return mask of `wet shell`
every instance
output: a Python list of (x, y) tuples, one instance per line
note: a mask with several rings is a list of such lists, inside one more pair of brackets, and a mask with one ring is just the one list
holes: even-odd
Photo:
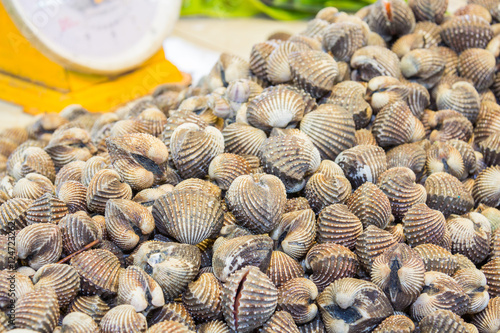
[(51, 181), (46, 177), (42, 175), (34, 173), (30, 173), (23, 178), (16, 182), (13, 191), (13, 197), (21, 198), (25, 198), (34, 200), (39, 198), (46, 193), (54, 193), (54, 187)]
[(18, 180), (30, 173), (38, 173), (47, 177), (54, 182), (56, 174), (54, 164), (51, 158), (41, 147), (31, 146), (23, 147), (21, 146), (12, 153), (7, 161), (7, 169), (8, 173)]
[(260, 150), (260, 147), (267, 137), (264, 131), (242, 123), (234, 123), (224, 128), (223, 133), (226, 151), (230, 153), (242, 155), (248, 154), (251, 155), (257, 155)]
[(473, 187), (473, 191), (472, 191), (474, 198), (477, 203), (483, 203), (489, 206), (496, 207), (500, 205), (500, 166), (492, 166), (480, 172)]
[(410, 169), (414, 172), (417, 177), (421, 176), (425, 165), (426, 159), (426, 151), (420, 144), (415, 143), (413, 144), (405, 144), (397, 146), (388, 151), (386, 155), (387, 159), (387, 168), (400, 167), (405, 167)]
[(65, 203), (59, 199), (55, 197), (50, 193), (46, 193), (31, 204), (26, 213), (26, 219), (29, 224), (40, 223), (49, 223), (58, 224), (61, 219), (68, 214), (68, 209)]
[(145, 317), (140, 313), (136, 313), (134, 307), (130, 305), (118, 305), (106, 313), (102, 319), (100, 325), (101, 331), (102, 333), (125, 332), (137, 333), (140, 332), (146, 332), (147, 328), (147, 322)]
[(319, 51), (314, 51), (306, 51), (294, 52), (289, 55), (289, 62), (294, 84), (303, 89), (315, 98), (320, 98), (330, 92), (334, 85), (334, 82), (338, 74), (338, 67), (336, 62), (329, 54)]
[(98, 296), (77, 296), (69, 306), (68, 313), (77, 312), (83, 313), (89, 315), (98, 325), (102, 318), (110, 309), (108, 305)]
[(67, 182), (70, 181), (76, 181), (81, 182), (83, 170), (86, 163), (82, 161), (75, 161), (67, 164), (59, 170), (56, 176), (54, 184), (57, 190)]
[(471, 48), (479, 48), (484, 49), (493, 36), (493, 32), (488, 22), (479, 16), (471, 15), (467, 15), (463, 16), (458, 16), (451, 19), (444, 23), (442, 26), (441, 36), (443, 41), (451, 48), (458, 53), (460, 53)]
[(318, 294), (318, 290), (315, 284), (310, 280), (303, 278), (296, 278), (291, 280), (290, 280), (279, 288), (278, 292), (278, 307), (281, 309), (290, 313), (296, 324), (303, 324), (309, 322), (315, 318), (318, 312), (317, 306), (313, 303)]
[(50, 224), (35, 224), (24, 228), (16, 235), (16, 248), (19, 259), (26, 259), (29, 264), (29, 266), (36, 270), (46, 264), (55, 263), (61, 255), (62, 251), (62, 236), (60, 228), (56, 225)]
[(314, 212), (310, 209), (302, 209), (283, 214), (282, 218), (277, 227), (270, 234), (271, 238), (277, 243), (278, 248), (291, 257), (297, 260), (303, 258), (312, 245), (313, 245), (316, 233), (316, 218)]
[(80, 289), (80, 277), (75, 269), (71, 265), (57, 264), (47, 264), (40, 268), (33, 277), (33, 281), (35, 284), (35, 290), (44, 290), (44, 288), (52, 288), (56, 293), (58, 300), (58, 304), (61, 309), (65, 309), (69, 304), (77, 295)]
[(169, 302), (165, 304), (165, 305), (158, 309), (153, 310), (151, 315), (148, 315), (149, 321), (149, 325), (156, 324), (165, 321), (178, 322), (190, 328), (191, 329), (195, 329), (195, 324), (190, 314), (187, 310), (181, 303), (173, 302)]
[(372, 225), (369, 225), (358, 238), (356, 241), (355, 252), (357, 255), (361, 266), (365, 271), (370, 272), (374, 259), (397, 243), (397, 241), (392, 234), (387, 231), (383, 230)]
[(368, 81), (377, 76), (390, 76), (398, 79), (401, 75), (401, 71), (399, 65), (399, 58), (395, 53), (381, 46), (366, 46), (356, 51), (351, 58), (350, 64), (352, 68), (356, 70), (358, 74), (363, 81)]
[(101, 249), (93, 249), (79, 254), (71, 259), (71, 266), (73, 266), (81, 276), (81, 293), (84, 295), (101, 295), (104, 297), (111, 295), (115, 295), (118, 290), (118, 281), (120, 269), (120, 264), (117, 257), (109, 251)]
[[(159, 230), (172, 236), (183, 243), (196, 244), (202, 241), (212, 235), (217, 235), (223, 223), (223, 212), (219, 200), (215, 197), (202, 192), (197, 192), (190, 190), (178, 190), (167, 193), (158, 199), (153, 206), (153, 215)], [(154, 223), (150, 226), (154, 227)]]
[(360, 129), (355, 132), (355, 145), (377, 145), (377, 142), (370, 130), (364, 129)]
[(429, 176), (425, 182), (425, 188), (427, 192), (427, 200), (426, 204), (432, 209), (439, 210), (446, 217), (452, 214), (462, 214), (470, 210), (474, 205), (474, 201), (470, 193), (466, 191), (462, 183), (455, 177), (447, 173), (439, 172)]
[(271, 317), (277, 305), (278, 299), (278, 291), (269, 278), (256, 267), (252, 266), (248, 266), (235, 272), (229, 276), (228, 281), (224, 284), (222, 297), (223, 303), (223, 312), (226, 322), (231, 329), (240, 332), (250, 332), (254, 329), (260, 326)]
[(91, 317), (86, 314), (78, 312), (74, 312), (66, 315), (62, 321), (61, 326), (61, 332), (80, 332), (99, 333), (99, 327), (95, 321)]
[(164, 293), (165, 300), (171, 300), (180, 295), (187, 286), (195, 277), (198, 273), (201, 261), (201, 255), (199, 250), (196, 246), (185, 244), (180, 244), (171, 242), (167, 243), (155, 241), (150, 241), (142, 244), (138, 249), (134, 257), (134, 265), (138, 266), (145, 270), (161, 287)]
[(316, 285), (319, 291), (323, 291), (331, 282), (347, 277), (354, 277), (358, 268), (357, 256), (347, 248), (341, 245), (332, 243), (326, 243), (313, 246), (306, 256), (305, 265), (307, 269), (312, 271), (310, 278)]
[(57, 196), (67, 207), (69, 214), (74, 213), (78, 211), (87, 211), (87, 204), (86, 200), (87, 192), (87, 188), (78, 181), (67, 181), (61, 186), (57, 192)]
[(464, 290), (469, 297), (470, 301), (468, 312), (470, 314), (478, 313), (484, 309), (488, 305), (489, 297), (487, 289), (488, 289), (486, 278), (480, 270), (476, 269), (463, 269), (456, 272), (453, 277), (457, 282)]
[(408, 316), (397, 314), (399, 315), (393, 315), (385, 319), (381, 324), (377, 326), (373, 333), (411, 333), (415, 330), (415, 325), (410, 318), (406, 317)]
[(200, 325), (197, 328), (197, 332), (200, 333), (230, 333), (230, 329), (229, 328), (224, 322), (219, 320), (215, 320), (215, 321), (208, 322)]
[(318, 222), (318, 232), (317, 236), (320, 243), (334, 243), (342, 245), (350, 249), (355, 248), (356, 240), (363, 230), (363, 226), (358, 217), (349, 211), (347, 206), (342, 204), (334, 204), (324, 208), (319, 215)]
[(450, 234), (452, 245), (451, 249), (453, 253), (459, 253), (464, 255), (477, 264), (481, 262), (489, 255), (489, 251), (491, 232), (489, 222), (485, 217), (478, 213), (472, 212), (465, 218), (460, 217), (454, 218), (454, 217), (447, 221), (447, 228)]
[(319, 106), (317, 109), (305, 115), (300, 125), (300, 130), (308, 136), (319, 151), (323, 159), (327, 159), (334, 160), (338, 154), (354, 145), (355, 137), (355, 124), (352, 115), (340, 106), (325, 104)]
[(244, 267), (251, 265), (259, 268), (262, 272), (266, 272), (270, 262), (272, 253), (273, 243), (272, 239), (265, 235), (248, 235), (231, 239), (214, 249), (214, 253), (212, 261), (215, 276), (222, 282), (226, 282), (230, 274)]
[(26, 213), (33, 200), (20, 198), (14, 198), (8, 200), (0, 206), (0, 228), (3, 234), (8, 234), (13, 227), (15, 231), (16, 230), (20, 230), (27, 226), (28, 222), (26, 218)]
[(488, 291), (491, 298), (495, 297), (500, 296), (500, 258), (494, 258), (484, 265), (481, 269), (482, 273), (486, 276), (487, 282), (488, 287), (489, 287)]
[(216, 128), (209, 126), (202, 128), (197, 125), (188, 123), (179, 126), (172, 135), (170, 142), (170, 147), (174, 164), (182, 177), (187, 178), (194, 178), (207, 176), (209, 165), (213, 158), (224, 152), (224, 139), (222, 133)]
[(443, 246), (444, 242), (444, 238), (447, 231), (446, 226), (446, 221), (444, 215), (439, 211), (431, 209), (424, 203), (419, 203), (412, 206), (408, 211), (402, 221), (407, 242), (410, 246), (414, 247), (419, 245), (428, 243)]
[(396, 167), (388, 170), (379, 177), (377, 185), (387, 196), (391, 204), (392, 212), (395, 218), (399, 219), (403, 218), (409, 208), (415, 204), (425, 202), (426, 198), (426, 189), (421, 185), (415, 183), (415, 174), (410, 169), (403, 167)]
[(467, 325), (462, 318), (456, 314), (448, 310), (440, 310), (442, 309), (431, 312), (427, 315), (420, 321), (419, 326), (421, 332), (424, 333), (473, 333), (467, 327)]
[(371, 270), (371, 278), (372, 282), (382, 289), (393, 306), (395, 310), (403, 310), (417, 299), (424, 284), (424, 279), (425, 267), (423, 261), (417, 252), (405, 244), (396, 244), (377, 257), (373, 262)]
[(421, 294), (410, 308), (412, 317), (418, 321), (438, 310), (449, 310), (460, 316), (467, 312), (470, 300), (469, 298), (462, 288), (454, 279), (443, 273), (431, 271), (432, 272), (426, 272), (424, 277), (425, 283)]
[(366, 36), (363, 29), (360, 25), (350, 22), (340, 22), (338, 23), (334, 23), (328, 26), (324, 31), (322, 43), (325, 50), (331, 52), (335, 60), (348, 62), (356, 50), (366, 45), (367, 41), (367, 34)]
[(20, 297), (17, 301), (15, 307), (15, 322), (16, 328), (36, 331), (38, 332), (49, 333), (53, 331), (57, 324), (60, 313), (56, 294), (50, 288), (32, 292)]
[[(195, 191), (202, 192), (209, 195), (213, 196), (220, 199), (221, 193), (221, 189), (215, 184), (208, 181), (196, 178), (190, 178), (185, 180), (184, 180), (177, 184), (174, 188), (175, 191)], [(169, 192), (171, 191), (166, 191)]]
[(128, 304), (133, 306), (136, 312), (144, 311), (152, 307), (159, 307), (164, 305), (163, 293), (158, 283), (151, 278), (144, 270), (136, 266), (130, 266), (120, 272), (119, 279), (119, 285), (117, 295), (117, 305)]
[(285, 311), (276, 311), (273, 315), (263, 326), (259, 331), (259, 333), (284, 332), (282, 333), (300, 333), (300, 332), (291, 315), (291, 314)]
[(387, 164), (385, 152), (381, 147), (370, 145), (358, 145), (340, 153), (334, 161), (343, 169), (344, 173), (351, 183), (354, 189), (356, 189), (366, 182), (376, 182), (380, 175), (387, 170)]
[(251, 230), (258, 233), (265, 233), (274, 229), (278, 224), (281, 218), (286, 202), (286, 192), (285, 187), (277, 176), (262, 174), (242, 175), (234, 180), (226, 194), (226, 201), (230, 209), (236, 218), (238, 224)]
[(223, 153), (214, 158), (210, 164), (209, 169), (209, 174), (210, 178), (216, 181), (216, 182), (222, 190), (227, 190), (231, 184), (233, 180), (239, 176), (251, 173), (250, 165), (245, 158), (238, 155), (227, 153)]
[(183, 303), (195, 320), (206, 321), (221, 318), (221, 308), (222, 304), (221, 302), (222, 286), (213, 273), (202, 273), (198, 279), (190, 283), (182, 296)]
[(335, 281), (331, 284), (318, 296), (317, 301), (325, 326), (328, 332), (335, 332), (338, 327), (345, 331), (360, 332), (369, 332), (387, 317), (393, 314), (393, 310), (389, 301), (381, 289), (374, 284), (370, 282), (352, 278), (346, 278)]
[(83, 248), (88, 244), (98, 239), (102, 239), (103, 235), (102, 229), (96, 221), (91, 218), (84, 211), (80, 211), (74, 214), (70, 214), (63, 218), (59, 224), (61, 229), (64, 251), (69, 254), (73, 253)]
[(484, 310), (474, 316), (473, 317), (472, 322), (478, 329), (480, 333), (489, 333), (498, 332), (500, 329), (500, 297), (496, 297), (489, 300), (489, 302)]
[(132, 199), (132, 192), (131, 187), (127, 184), (122, 182), (120, 176), (116, 171), (109, 169), (103, 169), (96, 173), (90, 182), (88, 187), (86, 196), (87, 206), (89, 210), (98, 213), (104, 213), (107, 201), (110, 199)]

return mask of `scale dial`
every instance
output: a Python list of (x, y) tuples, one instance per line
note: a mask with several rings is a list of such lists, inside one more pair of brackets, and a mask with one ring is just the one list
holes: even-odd
[(164, 39), (171, 32), (180, 12), (181, 0), (2, 0), (10, 15), (24, 36), (49, 58), (70, 69), (88, 73), (112, 75), (122, 73), (137, 67), (161, 48)]

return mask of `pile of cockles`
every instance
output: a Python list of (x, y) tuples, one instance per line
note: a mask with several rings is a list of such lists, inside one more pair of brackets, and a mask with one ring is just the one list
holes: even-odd
[(197, 85), (164, 84), (148, 95), (111, 112), (91, 113), (77, 105), (38, 116), (30, 126), (9, 128), (0, 133), (0, 332), (70, 332), (74, 333), (171, 332), (227, 333), (232, 332), (327, 333), (495, 333), (500, 331), (500, 104), (500, 74), (497, 69), (500, 53), (500, 10), (498, 0), (473, 0), (453, 14), (446, 13), (448, 0), (380, 0), (352, 15), (330, 7), (322, 9), (300, 34), (280, 32), (253, 46), (248, 59), (223, 53), (213, 68)]

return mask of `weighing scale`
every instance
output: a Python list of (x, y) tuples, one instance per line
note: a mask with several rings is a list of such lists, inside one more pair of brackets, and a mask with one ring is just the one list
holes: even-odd
[(28, 113), (57, 112), (70, 104), (79, 104), (90, 111), (96, 112), (107, 111), (134, 99), (150, 93), (160, 83), (189, 81), (189, 77), (183, 74), (166, 59), (162, 47), (163, 41), (172, 30), (180, 12), (181, 0), (0, 0), (0, 99), (21, 105)]

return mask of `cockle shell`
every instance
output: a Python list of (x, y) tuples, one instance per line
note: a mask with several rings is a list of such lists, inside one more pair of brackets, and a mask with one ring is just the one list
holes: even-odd
[(52, 136), (48, 144), (45, 148), (45, 150), (51, 157), (57, 170), (58, 169), (67, 164), (76, 160), (85, 161), (89, 159), (97, 150), (96, 148), (92, 143), (89, 133), (84, 129), (76, 127), (70, 127), (65, 129), (59, 128)]
[(258, 43), (253, 45), (251, 50), (249, 63), (251, 71), (257, 76), (262, 79), (267, 79), (267, 60), (270, 55), (274, 49), (278, 47), (279, 43), (274, 40)]
[[(10, 311), (11, 301), (13, 298), (16, 301), (24, 295), (32, 293), (34, 289), (33, 283), (29, 277), (18, 272), (10, 270), (5, 269), (0, 272), (0, 309), (4, 312)], [(11, 283), (13, 285), (11, 288)]]
[(94, 249), (88, 251), (82, 252), (71, 259), (71, 264), (81, 276), (81, 293), (84, 295), (97, 295), (105, 297), (115, 295), (118, 290), (118, 281), (120, 270), (120, 264), (117, 257), (109, 251), (101, 249)]
[(404, 315), (397, 314), (390, 316), (377, 326), (373, 332), (374, 333), (411, 333), (415, 330), (415, 325), (410, 318)]
[(136, 266), (130, 266), (120, 272), (119, 279), (117, 297), (117, 305), (128, 304), (133, 306), (136, 312), (141, 312), (153, 307), (159, 307), (164, 305), (163, 293), (158, 283), (154, 280), (142, 269)]
[(486, 165), (491, 166), (500, 164), (500, 134), (492, 134), (487, 138), (479, 143), (479, 147), (484, 157), (484, 161)]
[(46, 264), (55, 263), (61, 255), (62, 251), (62, 236), (60, 228), (56, 225), (52, 224), (33, 224), (22, 229), (17, 235), (15, 240), (17, 253), (19, 259), (26, 259), (28, 262), (31, 268), (38, 269)]
[(251, 173), (250, 165), (244, 157), (234, 154), (227, 153), (223, 153), (214, 158), (210, 164), (209, 169), (209, 174), (210, 178), (216, 181), (216, 182), (222, 190), (227, 190), (231, 184), (233, 180), (239, 176)]
[(271, 238), (277, 243), (278, 248), (293, 258), (299, 260), (304, 257), (307, 252), (311, 247), (313, 245), (316, 233), (316, 218), (314, 212), (310, 209), (300, 209), (288, 213), (284, 213), (276, 229), (273, 230), (270, 234)]
[(150, 327), (147, 331), (147, 333), (160, 333), (164, 332), (175, 333), (193, 333), (195, 332), (185, 325), (179, 322), (166, 320), (161, 322), (160, 322)]
[(370, 282), (352, 278), (346, 278), (335, 281), (331, 284), (318, 296), (317, 301), (327, 332), (335, 332), (339, 330), (357, 332), (369, 332), (387, 317), (393, 314), (393, 310), (389, 301), (381, 289), (374, 284)]
[(474, 123), (478, 117), (480, 106), (480, 96), (472, 84), (464, 81), (461, 81), (450, 84), (446, 83), (439, 84), (436, 89), (436, 105), (439, 111), (449, 109), (454, 110), (465, 116), (470, 121)]
[(489, 206), (496, 207), (500, 205), (500, 184), (499, 180), (500, 170), (500, 166), (491, 166), (480, 172), (473, 187), (472, 193), (476, 202), (479, 203), (483, 203)]
[(147, 129), (145, 125), (141, 122), (137, 120), (133, 119), (126, 119), (124, 120), (120, 120), (114, 123), (110, 129), (109, 135), (109, 139), (119, 137), (124, 135), (133, 134), (149, 134)]
[(361, 266), (365, 271), (370, 272), (374, 259), (391, 247), (398, 242), (397, 241), (392, 234), (373, 225), (369, 225), (357, 239), (355, 247), (355, 252), (357, 255)]
[(302, 50), (306, 50), (309, 48), (303, 44), (294, 43), (292, 42), (286, 41), (279, 44), (271, 53), (267, 60), (267, 79), (274, 84), (284, 83), (288, 82), (292, 80), (288, 57), (292, 52), (296, 52)]
[[(209, 195), (216, 197), (216, 198), (220, 198), (221, 194), (221, 189), (215, 184), (209, 181), (204, 180), (196, 178), (189, 178), (178, 183), (174, 188), (175, 191), (184, 191), (188, 190), (202, 192)], [(170, 190), (166, 192), (171, 192)]]
[(278, 299), (278, 291), (269, 278), (256, 267), (252, 266), (248, 266), (231, 274), (223, 287), (222, 301), (224, 318), (231, 329), (240, 332), (250, 332), (254, 329), (260, 326), (271, 317), (277, 305)]
[(242, 123), (235, 123), (227, 126), (222, 132), (223, 136), (224, 136), (225, 148), (227, 152), (242, 155), (248, 154), (251, 155), (257, 155), (263, 142), (266, 140), (266, 135), (264, 131)]
[(489, 11), (485, 6), (478, 4), (472, 3), (470, 3), (466, 5), (457, 9), (454, 14), (456, 16), (471, 15), (475, 15), (481, 17), (487, 21), (489, 23), (491, 23), (492, 19), (491, 15)]
[(425, 267), (423, 261), (417, 252), (405, 244), (396, 244), (374, 259), (371, 270), (371, 281), (383, 290), (389, 300), (392, 304), (395, 310), (403, 310), (417, 299), (424, 284), (424, 279)]
[(477, 166), (477, 159), (474, 151), (472, 146), (464, 141), (454, 139), (447, 141), (447, 144), (457, 149), (461, 156), (464, 164), (465, 174), (467, 175), (475, 173)]
[(54, 184), (56, 188), (57, 192), (66, 182), (71, 181), (76, 181), (81, 182), (83, 170), (86, 163), (83, 161), (75, 161), (70, 163), (69, 163), (62, 167), (57, 173)]
[(330, 160), (325, 159), (323, 160), (322, 160), (319, 167), (316, 171), (315, 173), (321, 173), (328, 177), (337, 176), (335, 175), (341, 176), (345, 176), (344, 172), (340, 166), (336, 163)]
[(491, 298), (495, 297), (500, 296), (500, 258), (493, 258), (488, 262), (484, 265), (483, 265), (481, 269), (482, 273), (486, 276), (487, 282), (488, 287), (489, 287), (488, 291)]
[(337, 175), (328, 176), (322, 173), (316, 173), (310, 177), (305, 187), (305, 195), (308, 200), (311, 207), (317, 214), (325, 207), (332, 204), (346, 202), (352, 190), (349, 180), (343, 176)]
[(221, 302), (222, 286), (213, 273), (202, 273), (198, 279), (190, 283), (182, 296), (183, 303), (194, 319), (204, 321), (221, 318), (221, 310), (222, 304)]
[(312, 303), (318, 295), (318, 290), (315, 285), (311, 280), (303, 278), (294, 278), (287, 282), (278, 289), (278, 308), (279, 308), (290, 313), (296, 324), (303, 324), (311, 321), (317, 315), (318, 311), (316, 304)]
[(416, 82), (422, 85), (426, 88), (429, 89), (435, 86), (440, 79), (445, 69), (445, 61), (441, 56), (439, 52), (434, 49), (415, 49), (406, 54), (402, 57), (400, 65), (402, 74), (406, 78), (412, 82)]
[(80, 277), (76, 270), (71, 265), (57, 264), (47, 264), (40, 268), (33, 277), (33, 281), (35, 284), (35, 290), (44, 290), (44, 288), (52, 288), (57, 296), (58, 304), (61, 309), (65, 309), (69, 304), (77, 295), (80, 289)]
[(401, 71), (399, 65), (399, 58), (395, 53), (381, 46), (367, 46), (357, 50), (352, 56), (350, 63), (352, 68), (356, 70), (358, 74), (363, 81), (368, 81), (377, 76), (390, 76), (398, 79), (401, 75)]
[(366, 19), (372, 31), (376, 32), (380, 35), (388, 42), (393, 36), (404, 35), (412, 32), (415, 26), (415, 17), (409, 6), (403, 0), (391, 0), (386, 2), (382, 1), (377, 1), (372, 7)]
[(485, 309), (479, 313), (473, 316), (472, 323), (478, 328), (479, 332), (484, 333), (492, 333), (500, 331), (500, 297), (496, 297), (491, 299), (490, 299)]
[(61, 230), (63, 245), (65, 252), (69, 254), (73, 253), (83, 248), (88, 244), (98, 239), (103, 239), (103, 231), (100, 225), (83, 211), (80, 211), (73, 214), (69, 214), (60, 221), (59, 226)]
[(153, 310), (151, 315), (148, 315), (148, 322), (150, 326), (155, 324), (166, 321), (174, 322), (178, 322), (190, 328), (191, 329), (195, 329), (195, 324), (190, 314), (187, 310), (181, 303), (175, 302), (168, 302), (160, 308)]
[(322, 158), (334, 160), (340, 152), (353, 146), (355, 138), (355, 124), (353, 119), (353, 115), (348, 112), (340, 106), (329, 104), (321, 105), (315, 110), (306, 114), (300, 124), (300, 130), (306, 134), (311, 140), (314, 145), (320, 152)]
[(451, 110), (442, 110), (438, 112), (426, 111), (422, 119), (426, 119), (427, 122), (433, 130), (429, 137), (430, 142), (439, 141), (446, 141), (456, 139), (464, 141), (468, 141), (472, 137), (473, 129), (471, 122), (464, 116), (458, 112)]
[(54, 187), (51, 181), (46, 177), (42, 175), (35, 173), (30, 173), (16, 182), (12, 193), (14, 198), (25, 198), (34, 200), (40, 198), (43, 194), (48, 193), (54, 193)]
[(424, 279), (425, 283), (422, 292), (415, 302), (411, 306), (410, 310), (412, 316), (415, 320), (419, 321), (426, 316), (438, 310), (449, 310), (460, 316), (467, 312), (470, 300), (466, 293), (458, 283), (454, 279), (443, 273), (431, 271), (425, 273)]
[(483, 261), (489, 254), (491, 231), (489, 221), (479, 213), (472, 212), (466, 217), (451, 217), (447, 222), (447, 228), (450, 234), (451, 240), (451, 249), (453, 253), (459, 253), (464, 255), (477, 264)]
[(357, 257), (354, 253), (344, 246), (333, 243), (326, 243), (314, 245), (308, 253), (305, 260), (305, 265), (308, 270), (313, 270), (310, 278), (316, 285), (320, 292), (324, 290), (330, 283), (336, 280), (347, 277), (354, 277), (358, 268), (358, 264)]
[(279, 287), (290, 280), (296, 278), (300, 278), (304, 277), (304, 270), (302, 266), (294, 259), (285, 253), (280, 251), (272, 251), (271, 259), (268, 267), (266, 273), (276, 287)]
[(487, 282), (484, 274), (480, 270), (476, 269), (461, 269), (456, 272), (453, 277), (457, 282), (464, 290), (470, 299), (468, 313), (471, 314), (477, 313), (483, 310), (488, 304), (489, 299)]
[(364, 129), (360, 129), (355, 132), (355, 145), (378, 145), (376, 140), (370, 130)]
[(414, 247), (419, 245), (428, 243), (443, 246), (447, 231), (446, 221), (444, 215), (439, 211), (431, 209), (424, 203), (419, 203), (412, 206), (407, 212), (402, 220), (403, 224), (404, 232), (407, 242), (410, 246)]
[(200, 333), (230, 333), (230, 329), (229, 328), (223, 321), (219, 320), (216, 320), (208, 322), (198, 325), (197, 328), (197, 332)]
[(419, 245), (414, 248), (421, 257), (422, 258), (427, 271), (435, 271), (439, 272), (452, 276), (458, 268), (458, 264), (455, 256), (453, 256), (451, 252), (440, 246), (433, 244), (429, 243)]
[(327, 332), (320, 315), (319, 314), (311, 321), (303, 325), (298, 326), (301, 333), (325, 333)]
[(18, 180), (30, 173), (38, 173), (45, 176), (52, 181), (54, 181), (56, 174), (54, 164), (51, 158), (42, 148), (34, 146), (19, 146), (9, 157), (7, 161), (7, 169), (8, 173)]
[(319, 243), (325, 243), (330, 242), (339, 244), (351, 249), (356, 245), (356, 240), (363, 230), (363, 226), (358, 217), (349, 211), (347, 206), (342, 204), (334, 204), (324, 208), (319, 215), (318, 220), (318, 230), (317, 235)]
[(60, 314), (57, 297), (54, 291), (49, 288), (31, 292), (20, 297), (17, 301), (15, 307), (15, 322), (16, 328), (31, 330), (44, 333), (49, 333), (53, 331), (56, 326)]
[(297, 197), (288, 199), (285, 206), (284, 213), (288, 213), (296, 211), (309, 209), (311, 208), (309, 204), (307, 199), (303, 197)]
[(69, 214), (74, 213), (78, 211), (87, 211), (87, 204), (86, 200), (87, 192), (87, 188), (78, 181), (67, 181), (62, 185), (56, 193), (58, 198), (66, 204)]
[(101, 331), (102, 333), (125, 332), (137, 333), (142, 332), (146, 332), (147, 328), (147, 321), (144, 315), (140, 313), (137, 313), (132, 305), (118, 305), (106, 313), (102, 319), (100, 325)]
[(473, 208), (474, 202), (470, 193), (466, 191), (462, 183), (455, 177), (447, 173), (441, 172), (431, 174), (425, 181), (425, 188), (427, 192), (427, 199), (426, 203), (429, 207), (429, 208), (441, 211), (446, 218), (451, 214), (462, 214)]
[(89, 315), (98, 325), (102, 318), (110, 309), (108, 305), (98, 296), (77, 296), (72, 302), (69, 306), (68, 313), (77, 312), (83, 313)]
[(82, 170), (81, 181), (81, 182), (84, 186), (88, 186), (91, 180), (96, 173), (101, 170), (109, 168), (109, 165), (108, 160), (101, 156), (94, 156), (90, 158), (90, 159), (86, 161), (84, 166)]
[(285, 333), (300, 333), (300, 332), (291, 315), (291, 314), (285, 311), (276, 311), (272, 316), (263, 326), (259, 331), (261, 333), (282, 332)]
[(89, 210), (98, 213), (104, 213), (106, 204), (109, 199), (132, 199), (132, 192), (131, 187), (127, 184), (122, 182), (120, 176), (116, 171), (109, 169), (103, 169), (96, 173), (90, 182), (88, 187), (86, 196), (87, 206)]
[(238, 224), (251, 230), (258, 233), (265, 233), (274, 229), (278, 224), (281, 218), (286, 202), (286, 192), (285, 187), (279, 178), (273, 175), (261, 174), (254, 174), (241, 176), (235, 179), (226, 193), (226, 201), (230, 209), (236, 218)]
[(61, 332), (80, 332), (99, 333), (99, 327), (95, 321), (89, 315), (79, 312), (75, 312), (66, 315), (63, 319), (61, 323)]
[(167, 122), (167, 118), (163, 112), (155, 107), (150, 108), (146, 108), (138, 115), (136, 119), (146, 128), (147, 132), (156, 137), (157, 137), (162, 133), (164, 126)]
[(441, 36), (444, 42), (451, 48), (458, 53), (460, 53), (471, 48), (480, 48), (484, 49), (493, 36), (493, 32), (488, 22), (479, 16), (471, 15), (467, 15), (463, 16), (457, 16), (442, 24)]
[(0, 206), (0, 228), (3, 234), (7, 234), (13, 230), (20, 230), (27, 226), (28, 222), (26, 218), (26, 213), (33, 201), (34, 200), (19, 198), (14, 198), (8, 200)]
[(324, 32), (325, 28), (329, 26), (329, 22), (326, 21), (321, 19), (315, 18), (308, 22), (306, 27), (305, 30), (300, 33), (300, 35), (315, 39), (321, 39)]
[(494, 102), (485, 101), (481, 103), (481, 109), (480, 109), (476, 124), (476, 127), (474, 131), (475, 141), (480, 142), (486, 139), (490, 136), (497, 133), (500, 129), (500, 105)]
[(417, 143), (410, 144), (403, 144), (395, 147), (389, 150), (386, 155), (387, 159), (387, 168), (400, 167), (406, 167), (412, 170), (419, 179), (422, 174), (426, 160), (426, 150), (422, 146)]
[(382, 229), (386, 227), (388, 223), (392, 221), (395, 218), (392, 216), (390, 202), (384, 192), (374, 184), (370, 182), (366, 182), (353, 192), (347, 201), (347, 206), (350, 211), (359, 218), (362, 223), (364, 228), (368, 227), (368, 225), (374, 225)]
[(332, 52), (333, 57), (338, 61), (349, 61), (354, 52), (367, 44), (367, 36), (364, 32), (363, 27), (352, 22), (339, 22), (331, 24), (324, 30), (322, 43), (325, 50)]
[(196, 246), (187, 244), (169, 243), (154, 241), (149, 241), (142, 244), (138, 249), (134, 257), (134, 265), (138, 266), (145, 270), (160, 286), (164, 293), (165, 300), (172, 300), (180, 294), (195, 277), (199, 270), (201, 259), (201, 255), (199, 250)]
[(451, 311), (444, 309), (439, 309), (429, 313), (420, 321), (419, 326), (421, 332), (424, 333), (472, 333), (472, 331), (467, 328), (467, 324), (460, 316), (456, 314)]
[(375, 113), (377, 113), (386, 106), (398, 101), (406, 101), (409, 93), (409, 87), (398, 79), (390, 76), (377, 76), (369, 80), (367, 87), (367, 93), (365, 98), (369, 101)]
[(458, 70), (461, 77), (471, 80), (477, 90), (482, 90), (486, 89), (493, 84), (495, 73), (495, 56), (490, 52), (486, 50), (477, 48), (470, 48), (461, 53), (459, 57)]
[(327, 103), (336, 105), (348, 111), (352, 114), (357, 129), (360, 129), (368, 125), (372, 114), (372, 109), (369, 103), (365, 100), (366, 88), (361, 83), (353, 81), (343, 81), (334, 86), (330, 95), (325, 101)]

